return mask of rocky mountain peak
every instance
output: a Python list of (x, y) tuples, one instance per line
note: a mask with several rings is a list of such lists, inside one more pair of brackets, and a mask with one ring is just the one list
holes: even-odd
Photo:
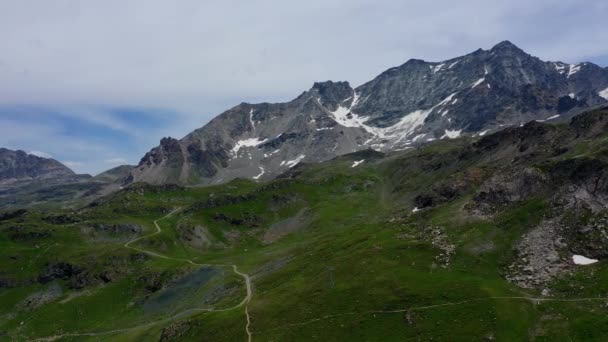
[(487, 50), (480, 49), (469, 54), (439, 62), (429, 62), (419, 59), (412, 59), (397, 67), (390, 68), (373, 79), (353, 89), (348, 82), (316, 82), (310, 89), (291, 101), (283, 103), (241, 104), (228, 110), (182, 139), (163, 139), (160, 145), (149, 152), (132, 174), (131, 180), (156, 183), (171, 182), (194, 184), (216, 184), (238, 177), (260, 180), (275, 177), (302, 162), (320, 162), (341, 155), (370, 148), (383, 152), (412, 148), (439, 139), (452, 139), (463, 135), (480, 136), (509, 127), (517, 127), (531, 120), (546, 121), (567, 120), (582, 111), (608, 102), (608, 71), (589, 63), (571, 64), (543, 61), (526, 53), (509, 41), (504, 41)]
[(500, 42), (490, 49), (490, 52), (498, 53), (511, 54), (523, 54), (528, 55), (527, 53), (511, 42), (507, 40), (503, 40), (505, 41)]
[(322, 106), (326, 107), (334, 111), (345, 99), (352, 99), (354, 91), (348, 82), (344, 81), (337, 82), (329, 81), (323, 82), (315, 82), (308, 95), (316, 98)]

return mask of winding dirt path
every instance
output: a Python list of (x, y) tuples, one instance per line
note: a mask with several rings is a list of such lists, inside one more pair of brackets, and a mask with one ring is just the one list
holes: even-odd
[(491, 300), (525, 300), (533, 303), (548, 302), (572, 302), (595, 301), (608, 301), (608, 297), (575, 298), (570, 299), (550, 298), (539, 298), (519, 296), (495, 296), (493, 297), (483, 297), (460, 301), (458, 302), (450, 302), (439, 304), (425, 306), (413, 307), (404, 309), (386, 310), (376, 310), (356, 312), (350, 312), (333, 314), (311, 319), (307, 321), (294, 323), (286, 323), (277, 328), (263, 331), (254, 331), (253, 334), (263, 334), (269, 332), (286, 329), (290, 327), (301, 326), (310, 324), (331, 318), (343, 316), (374, 314), (379, 314), (402, 313), (420, 310), (424, 310), (449, 306), (456, 306), (478, 301)]
[(69, 333), (39, 338), (32, 341), (54, 341), (66, 337), (74, 337), (83, 336), (90, 337), (108, 335), (117, 333), (133, 331), (139, 329), (169, 322), (173, 320), (188, 316), (194, 313), (203, 312), (221, 312), (230, 311), (244, 306), (247, 323), (245, 328), (248, 338), (248, 342), (252, 342), (252, 333), (250, 330), (251, 321), (248, 309), (248, 305), (252, 297), (252, 289), (250, 276), (246, 273), (240, 272), (237, 266), (233, 264), (228, 265), (222, 264), (205, 264), (197, 263), (189, 259), (171, 257), (137, 247), (131, 246), (134, 243), (141, 240), (161, 233), (162, 230), (158, 222), (171, 216), (182, 208), (178, 208), (159, 219), (153, 221), (156, 231), (152, 233), (138, 237), (124, 244), (123, 247), (141, 252), (152, 256), (170, 260), (186, 262), (192, 265), (204, 267), (231, 267), (234, 273), (240, 276), (244, 279), (246, 286), (246, 296), (242, 301), (232, 307), (221, 309), (217, 309), (197, 308), (189, 309), (164, 319), (154, 321), (127, 328), (98, 332)]

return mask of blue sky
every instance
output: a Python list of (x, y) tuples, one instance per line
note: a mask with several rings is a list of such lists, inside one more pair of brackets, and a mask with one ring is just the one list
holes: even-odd
[(295, 97), (318, 80), (346, 80), (357, 86), (388, 68), (401, 64), (410, 58), (440, 61), (482, 48), (487, 49), (506, 38), (528, 52), (543, 59), (570, 62), (591, 61), (604, 66), (608, 65), (608, 32), (605, 19), (608, 15), (608, 0), (513, 0), (509, 1), (467, 0), (460, 1), (316, 0), (297, 2), (273, 0), (241, 1), (232, 0), (216, 1), (183, 0), (176, 2), (154, 0), (106, 1), (36, 0), (0, 1), (0, 146), (42, 152), (66, 163), (77, 172), (96, 173), (123, 162), (134, 164), (164, 136), (180, 137), (203, 125), (214, 116), (240, 102), (285, 101)]
[(172, 125), (172, 118), (176, 116), (174, 111), (140, 108), (109, 108), (101, 106), (71, 107), (67, 108), (26, 105), (0, 105), (0, 124), (3, 132), (2, 136), (3, 146), (12, 149), (20, 149), (45, 157), (52, 157), (61, 161), (71, 168), (84, 172), (96, 173), (121, 164), (134, 163), (153, 145), (164, 127)]

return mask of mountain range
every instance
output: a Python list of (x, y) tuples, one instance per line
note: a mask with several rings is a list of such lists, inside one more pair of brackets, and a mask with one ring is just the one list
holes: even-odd
[(48, 206), (76, 205), (86, 202), (115, 191), (119, 189), (118, 182), (128, 175), (133, 166), (125, 165), (116, 167), (93, 177), (87, 174), (77, 174), (68, 167), (55, 159), (42, 157), (20, 150), (11, 150), (4, 148), (0, 148), (0, 208), (7, 207), (20, 207), (41, 204)]
[(510, 42), (504, 41), (488, 50), (479, 49), (467, 55), (439, 62), (412, 59), (401, 65), (387, 70), (369, 82), (354, 88), (347, 82), (319, 82), (293, 100), (285, 103), (242, 103), (217, 116), (202, 128), (197, 129), (181, 139), (163, 138), (159, 145), (145, 155), (123, 183), (144, 182), (156, 184), (172, 183), (187, 184), (217, 184), (239, 178), (262, 180), (272, 179), (300, 162), (319, 162), (359, 150), (372, 149), (385, 152), (411, 148), (439, 139), (455, 138), (463, 135), (480, 136), (511, 126), (516, 126), (532, 120), (561, 122), (583, 111), (608, 102), (608, 69), (589, 63), (568, 64), (561, 62), (546, 62), (528, 54)]
[(283, 103), (242, 103), (222, 113), (203, 126), (178, 140), (170, 137), (162, 138), (159, 145), (145, 154), (137, 166), (123, 165), (94, 177), (76, 174), (56, 160), (38, 157), (21, 151), (0, 150), (0, 206), (43, 202), (51, 198), (63, 201), (88, 201), (134, 183), (197, 185), (223, 184), (237, 178), (266, 181), (281, 175), (300, 163), (318, 163), (357, 151), (372, 149), (381, 152), (393, 152), (415, 148), (433, 141), (464, 136), (479, 137), (533, 120), (541, 122), (564, 122), (583, 111), (608, 103), (608, 69), (589, 63), (568, 64), (561, 62), (546, 62), (528, 54), (510, 42), (504, 41), (488, 50), (479, 49), (469, 54), (439, 62), (412, 59), (401, 65), (387, 70), (372, 80), (354, 88), (347, 82), (318, 82), (291, 101)]

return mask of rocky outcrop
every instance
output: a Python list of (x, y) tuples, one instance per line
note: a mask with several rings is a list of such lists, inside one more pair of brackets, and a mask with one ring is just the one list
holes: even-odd
[(563, 228), (557, 219), (553, 220), (546, 220), (523, 236), (515, 248), (516, 252), (514, 261), (507, 268), (506, 278), (521, 287), (526, 288), (533, 288), (542, 287), (559, 275), (567, 272), (572, 269), (572, 262), (568, 260), (567, 244), (561, 232)]
[(72, 278), (76, 276), (84, 271), (84, 269), (75, 265), (69, 263), (63, 262), (59, 262), (57, 263), (48, 264), (38, 277), (38, 281), (44, 284), (56, 279), (60, 279), (65, 280)]

